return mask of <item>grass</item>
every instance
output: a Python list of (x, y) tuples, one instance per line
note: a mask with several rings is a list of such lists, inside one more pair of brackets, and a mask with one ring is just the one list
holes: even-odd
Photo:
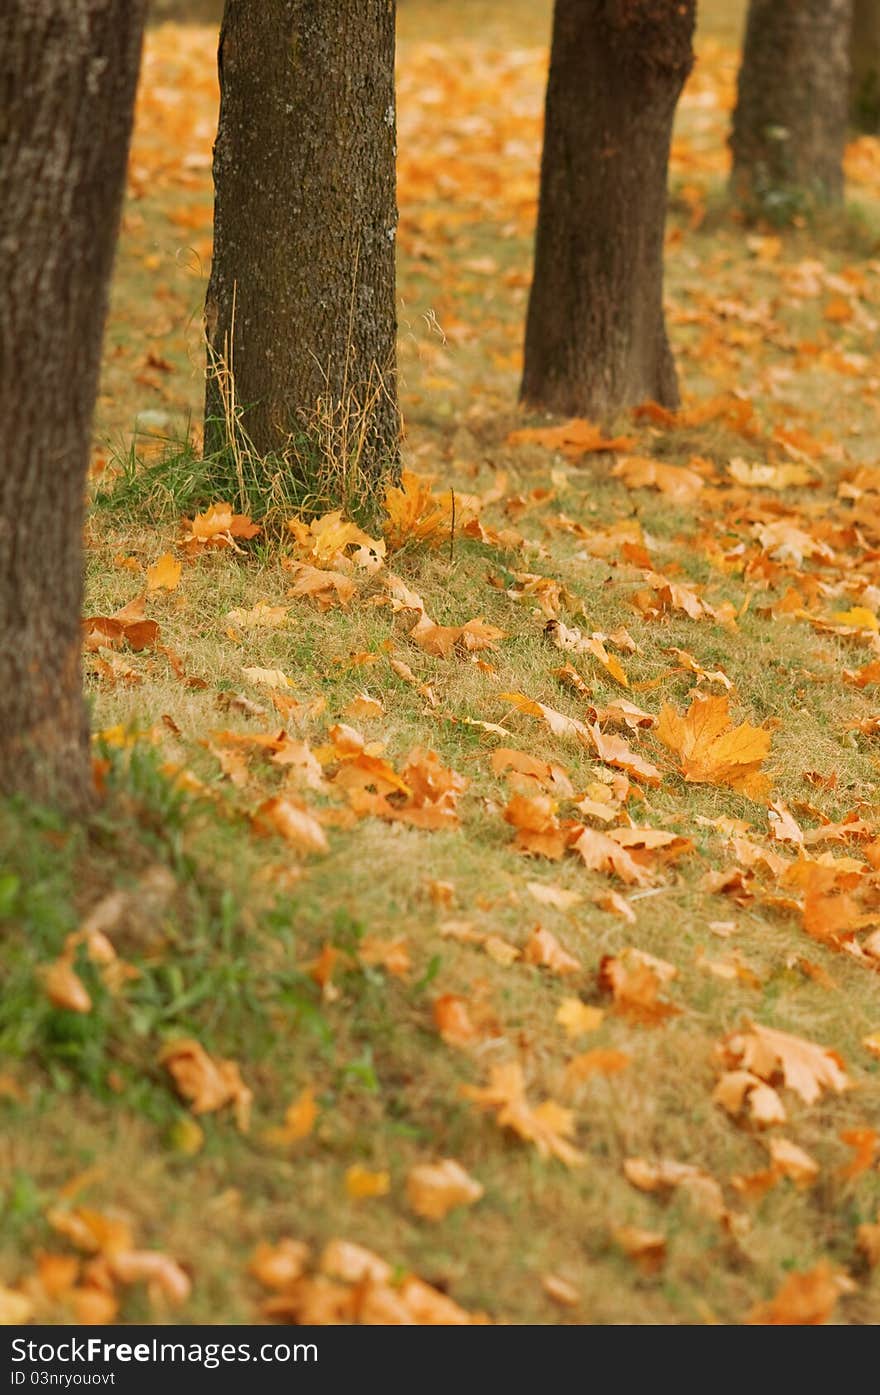
[[(391, 563), (438, 623), (458, 625), (480, 614), (507, 633), (490, 665), (423, 654), (373, 587), (349, 607), (324, 610), (290, 595), (292, 541), (280, 531), (185, 562), (179, 589), (149, 595), (148, 611), (193, 687), (158, 649), (124, 654), (126, 673), (89, 675), (92, 722), (109, 769), (103, 810), (85, 830), (19, 805), (0, 813), (0, 928), (6, 945), (0, 1020), (0, 1283), (22, 1283), (40, 1251), (66, 1250), (46, 1217), (70, 1183), (77, 1203), (129, 1213), (141, 1245), (173, 1255), (193, 1277), (193, 1295), (181, 1311), (127, 1289), (121, 1315), (125, 1321), (254, 1321), (263, 1293), (246, 1271), (253, 1245), (289, 1234), (318, 1244), (340, 1234), (423, 1276), (466, 1307), (517, 1323), (736, 1323), (794, 1273), (828, 1259), (858, 1277), (836, 1320), (877, 1322), (880, 1290), (858, 1257), (855, 1231), (880, 1209), (880, 1171), (844, 1178), (842, 1130), (870, 1126), (880, 1107), (880, 1064), (860, 1043), (880, 1023), (874, 974), (806, 937), (796, 915), (707, 893), (702, 878), (732, 860), (721, 833), (700, 819), (739, 818), (766, 844), (766, 810), (726, 787), (685, 785), (650, 734), (639, 747), (664, 766), (664, 783), (629, 808), (635, 820), (693, 837), (696, 849), (632, 899), (634, 926), (592, 900), (617, 884), (575, 863), (522, 859), (500, 814), (509, 792), (489, 760), (499, 743), (563, 764), (578, 792), (597, 777), (597, 762), (501, 698), (516, 690), (576, 716), (584, 707), (551, 673), (562, 661), (543, 636), (544, 617), (509, 596), (515, 571), (553, 576), (576, 598), (564, 621), (607, 633), (625, 624), (639, 648), (623, 658), (637, 704), (686, 708), (692, 676), (672, 671), (671, 646), (729, 674), (736, 717), (771, 728), (774, 795), (793, 809), (810, 800), (828, 817), (876, 816), (877, 740), (848, 727), (874, 714), (873, 697), (841, 682), (841, 669), (868, 661), (868, 646), (769, 613), (793, 581), (786, 566), (768, 580), (743, 575), (734, 554), (759, 518), (790, 507), (801, 527), (833, 521), (839, 465), (878, 458), (874, 331), (880, 288), (874, 263), (879, 189), (862, 177), (858, 218), (823, 229), (746, 233), (723, 204), (723, 141), (734, 61), (730, 6), (704, 5), (703, 57), (679, 121), (668, 261), (669, 321), (688, 401), (736, 391), (754, 401), (756, 436), (745, 437), (721, 417), (698, 427), (638, 428), (638, 451), (677, 464), (779, 455), (773, 432), (799, 430), (818, 443), (819, 487), (720, 499), (717, 513), (623, 486), (600, 455), (576, 465), (541, 447), (510, 447), (529, 261), (543, 64), (538, 7), (485, 5), (492, 37), (481, 40), (458, 6), (401, 6), (401, 368), (409, 463), (466, 493), (507, 481), (484, 520), (526, 536), (522, 550), (457, 538), (453, 547), (407, 546)], [(186, 423), (201, 399), (198, 310), (211, 199), (202, 158), (210, 138), (211, 81), (203, 34), (158, 30), (152, 38), (105, 360), (99, 436), (130, 444), (97, 448), (95, 501), (89, 520), (87, 614), (108, 615), (144, 589), (144, 569), (180, 544), (179, 520), (223, 495), (238, 503), (235, 461), (203, 461)], [(215, 733), (278, 730), (270, 694), (242, 673), (253, 666), (287, 673), (304, 715), (289, 731), (319, 749), (333, 723), (351, 721), (399, 767), (412, 747), (427, 747), (469, 780), (459, 828), (428, 832), (371, 818), (328, 827), (329, 852), (309, 857), (252, 830), (252, 811), (291, 785), (283, 770), (254, 753), (239, 787), (222, 775)], [(786, 1134), (820, 1162), (820, 1181), (806, 1190), (784, 1180), (756, 1203), (740, 1202), (729, 1179), (767, 1166), (763, 1137), (733, 1124), (712, 1102), (718, 1040), (750, 1018), (834, 1047), (859, 1087), (808, 1106), (786, 1089)], [(555, 1019), (564, 996), (608, 1007), (597, 985), (601, 959), (631, 944), (674, 963), (677, 1017), (651, 1029), (610, 1012), (591, 1036), (570, 1044)], [(459, 1094), (506, 1058), (523, 1062), (533, 1098), (556, 1097), (574, 1109), (583, 1168), (546, 1161)], [(592, 556), (561, 515), (593, 534), (624, 518), (639, 521), (656, 568), (741, 611), (736, 634), (709, 619), (644, 619), (630, 604), (643, 572), (620, 558)], [(76, 965), (94, 1003), (85, 1015), (52, 1007), (40, 976), (84, 918), (113, 889), (129, 892), (128, 910), (110, 938), (139, 975), (113, 995), (81, 952)], [(240, 1135), (228, 1110), (193, 1119), (158, 1059), (163, 1043), (181, 1035), (238, 1064), (255, 1097), (252, 1130)], [(632, 1156), (675, 1158), (709, 1170), (752, 1223), (743, 1237), (728, 1236), (680, 1193), (640, 1193), (624, 1179), (622, 1161)], [(405, 1177), (415, 1162), (456, 1157), (486, 1188), (481, 1203), (431, 1224), (406, 1206)], [(521, 962), (506, 966), (441, 930), (452, 920), (524, 945), (539, 920), (582, 965), (568, 980)], [(474, 1051), (445, 1046), (433, 1025), (433, 1001), (457, 993), (499, 1025)], [(613, 1241), (620, 1224), (663, 1232), (669, 1254), (660, 1272), (644, 1275)], [(627, 1052), (633, 1065), (565, 1091), (566, 1059), (591, 1047)], [(320, 1106), (314, 1132), (285, 1150), (264, 1137), (308, 1086)], [(365, 940), (405, 937), (413, 967), (401, 978), (358, 958)], [(390, 1175), (388, 1195), (357, 1201), (344, 1184), (352, 1164)], [(283, 625), (260, 629), (228, 617), (261, 601), (289, 607)], [(342, 953), (334, 997), (323, 994), (310, 969), (327, 944)], [(597, 663), (577, 659), (598, 706), (622, 695)], [(537, 904), (529, 881), (583, 894), (571, 911)], [(720, 978), (704, 968), (734, 946), (754, 977)], [(559, 1308), (541, 1284), (548, 1273), (574, 1284), (579, 1305)], [(384, 703), (382, 717), (350, 719), (346, 708), (364, 689)], [(390, 665), (401, 657), (435, 694), (435, 707)], [(189, 93), (185, 110), (162, 93), (161, 77)], [(506, 117), (501, 129), (485, 121), (487, 90)], [(827, 305), (845, 293), (853, 314), (826, 319)], [(497, 737), (460, 719), (503, 724), (512, 736)], [(837, 779), (833, 790), (807, 784), (805, 771)], [(333, 812), (339, 804), (307, 791), (309, 805)], [(731, 920), (736, 933), (722, 941), (711, 926)], [(427, 40), (449, 48), (441, 71)], [(70, 1319), (60, 1299), (44, 1320)], [(152, 412), (133, 442), (132, 422)], [(446, 905), (431, 887), (450, 883)]]

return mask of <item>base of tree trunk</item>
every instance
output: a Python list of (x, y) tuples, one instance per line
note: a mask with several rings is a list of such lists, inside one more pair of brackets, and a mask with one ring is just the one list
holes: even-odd
[(834, 205), (843, 201), (843, 162), (849, 94), (849, 52), (852, 0), (750, 0), (737, 100), (730, 141), (733, 160), (730, 188), (736, 200), (762, 215), (781, 222), (816, 205)]

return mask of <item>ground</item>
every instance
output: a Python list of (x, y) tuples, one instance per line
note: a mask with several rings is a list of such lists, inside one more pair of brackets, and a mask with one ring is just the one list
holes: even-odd
[[(105, 802), (88, 833), (21, 805), (0, 815), (0, 916), (8, 948), (1, 1004), (0, 1313), (44, 1320), (231, 1321), (440, 1314), (518, 1323), (876, 1322), (880, 1316), (878, 837), (877, 663), (880, 144), (859, 139), (848, 150), (849, 208), (835, 219), (747, 227), (725, 201), (726, 136), (736, 79), (736, 6), (705, 4), (696, 69), (682, 100), (673, 152), (666, 304), (685, 400), (679, 417), (650, 412), (609, 425), (605, 440), (518, 413), (516, 399), (534, 217), (549, 6), (530, 4), (400, 6), (401, 394), (406, 420), (409, 478), (373, 548), (344, 525), (292, 532), (277, 509), (254, 538), (241, 535), (178, 442), (198, 435), (202, 364), (199, 318), (210, 248), (214, 31), (166, 24), (149, 33), (99, 408), (88, 544), (87, 681)], [(364, 1290), (362, 1256), (323, 1247), (334, 1237), (370, 1248), (391, 1268)], [(480, 1188), (418, 1172), (438, 1159), (454, 1159)], [(146, 623), (114, 614), (145, 593)], [(419, 1310), (407, 1273), (433, 1286)]]

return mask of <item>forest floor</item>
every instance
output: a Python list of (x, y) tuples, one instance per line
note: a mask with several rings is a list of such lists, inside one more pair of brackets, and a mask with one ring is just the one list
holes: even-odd
[(22, 807), (0, 814), (0, 921), (7, 946), (0, 1016), (0, 1315), (45, 1321), (468, 1320), (526, 1323), (877, 1322), (880, 1318), (880, 824), (877, 684), (880, 680), (880, 143), (862, 138), (846, 156), (851, 207), (827, 226), (745, 228), (725, 205), (726, 139), (738, 60), (731, 25), (707, 19), (674, 139), (667, 312), (685, 399), (677, 417), (649, 412), (617, 422), (613, 438), (521, 416), (516, 401), (534, 219), (546, 53), (534, 6), (490, 5), (478, 38), (455, 7), (406, 5), (400, 53), (401, 381), (410, 474), (371, 543), (341, 520), (244, 536), (164, 438), (184, 436), (201, 409), (200, 311), (211, 242), (210, 149), (216, 114), (212, 30), (166, 26), (150, 31), (107, 345), (88, 537), (87, 680), (106, 804), (89, 834)]

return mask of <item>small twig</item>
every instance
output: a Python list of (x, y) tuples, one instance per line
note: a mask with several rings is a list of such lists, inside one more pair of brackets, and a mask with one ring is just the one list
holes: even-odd
[(449, 564), (451, 568), (454, 558), (454, 544), (455, 532), (456, 510), (455, 494), (454, 489), (450, 486), (451, 504), (451, 520), (450, 533)]

